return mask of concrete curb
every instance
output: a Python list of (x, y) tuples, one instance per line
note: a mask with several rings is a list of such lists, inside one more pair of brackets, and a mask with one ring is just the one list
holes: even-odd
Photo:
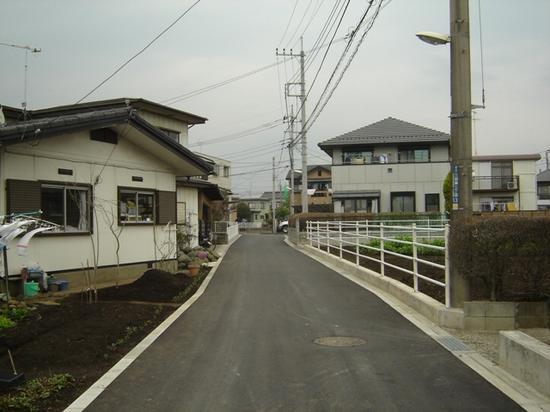
[(87, 407), (126, 369), (177, 319), (196, 301), (201, 297), (217, 270), (229, 248), (239, 239), (241, 235), (239, 235), (227, 246), (218, 259), (208, 275), (194, 295), (192, 296), (167, 318), (120, 360), (108, 371), (67, 407), (64, 411), (69, 412), (83, 411)]
[(311, 252), (309, 247), (301, 247), (294, 244), (285, 237), (285, 241), (289, 246), (306, 255), (374, 294), (438, 343), (481, 376), (527, 411), (550, 411), (550, 399), (537, 391), (526, 383), (521, 381), (500, 367), (473, 350), (441, 328), (414, 308), (399, 300), (400, 296), (393, 296), (391, 290), (383, 290), (370, 282), (372, 276), (366, 277), (361, 275), (353, 264), (348, 265), (336, 258), (338, 266), (324, 256), (317, 255)]
[(530, 336), (520, 331), (501, 331), (499, 334), (499, 364), (517, 378), (528, 383), (545, 395), (550, 397), (550, 346), (545, 344)]

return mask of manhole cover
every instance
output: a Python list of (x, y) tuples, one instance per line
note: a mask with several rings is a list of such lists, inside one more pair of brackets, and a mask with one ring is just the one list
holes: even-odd
[(321, 337), (314, 340), (314, 343), (325, 346), (338, 347), (349, 347), (362, 345), (366, 343), (366, 341), (360, 338), (354, 337), (332, 336), (334, 337)]

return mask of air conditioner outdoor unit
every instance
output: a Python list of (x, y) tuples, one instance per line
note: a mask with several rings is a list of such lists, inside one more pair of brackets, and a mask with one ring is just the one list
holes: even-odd
[(511, 190), (516, 189), (516, 182), (514, 181), (510, 181), (508, 182), (507, 183), (507, 189)]

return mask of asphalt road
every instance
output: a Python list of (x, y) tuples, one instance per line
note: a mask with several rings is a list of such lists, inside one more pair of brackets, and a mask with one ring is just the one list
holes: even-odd
[[(521, 408), (375, 296), (283, 243), (283, 237), (276, 235), (244, 235), (232, 246), (203, 296), (184, 314), (88, 407), (88, 411), (408, 411), (515, 411)], [(313, 340), (327, 336), (357, 337), (364, 340), (364, 344), (351, 347), (329, 347), (316, 344)]]

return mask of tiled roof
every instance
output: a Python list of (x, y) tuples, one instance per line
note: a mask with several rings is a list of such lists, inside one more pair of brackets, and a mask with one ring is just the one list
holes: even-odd
[(419, 142), (423, 143), (432, 142), (447, 142), (451, 139), (449, 134), (421, 126), (390, 117), (341, 135), (324, 141), (318, 144), (322, 148), (336, 146), (352, 145), (402, 143), (414, 143)]

